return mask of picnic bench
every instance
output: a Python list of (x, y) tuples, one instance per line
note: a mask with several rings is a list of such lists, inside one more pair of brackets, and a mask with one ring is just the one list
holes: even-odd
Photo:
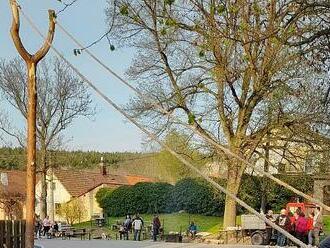
[(81, 240), (85, 240), (86, 238), (87, 237), (90, 241), (91, 237), (91, 233), (89, 232), (84, 228), (72, 228), (62, 231), (62, 239), (68, 239), (70, 240), (72, 238), (80, 237)]
[(162, 237), (165, 242), (170, 242), (181, 243), (182, 241), (183, 236), (182, 235), (181, 233), (171, 233), (167, 234), (163, 234)]

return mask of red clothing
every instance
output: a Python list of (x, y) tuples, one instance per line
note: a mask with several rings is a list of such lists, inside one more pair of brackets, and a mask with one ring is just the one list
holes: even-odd
[(308, 229), (307, 228), (307, 219), (305, 217), (299, 216), (296, 222), (295, 227), (296, 229), (294, 230), (298, 233), (307, 233)]
[(307, 229), (308, 231), (313, 230), (313, 218), (310, 218), (310, 216), (307, 220)]
[(293, 216), (291, 216), (290, 219), (292, 225), (294, 225), (296, 221), (296, 218)]

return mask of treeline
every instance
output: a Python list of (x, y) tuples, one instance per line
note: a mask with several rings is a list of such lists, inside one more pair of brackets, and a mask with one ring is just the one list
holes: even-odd
[[(224, 212), (225, 195), (219, 192), (212, 187), (205, 181), (199, 178), (186, 178), (179, 181), (174, 185), (163, 183), (139, 183), (133, 186), (123, 186), (114, 190), (105, 188), (101, 189), (96, 196), (98, 202), (108, 216), (121, 216), (138, 213), (142, 214), (163, 213), (168, 213), (177, 212), (183, 210), (189, 213), (207, 215), (222, 216)], [(290, 191), (276, 184), (268, 179), (256, 176), (245, 175), (243, 181), (239, 194), (239, 197), (255, 209), (260, 211), (262, 194), (267, 194), (267, 209), (271, 209), (278, 211), (285, 206), (288, 202), (296, 200), (297, 196)], [(307, 193), (311, 193), (313, 189), (313, 178), (308, 175), (291, 176), (277, 175), (281, 180), (288, 182), (297, 189)], [(244, 209), (238, 207), (239, 213), (245, 213)], [(226, 181), (220, 180), (219, 184), (224, 185)], [(261, 188), (266, 188), (266, 191), (262, 192)], [(263, 183), (267, 187), (261, 187)]]
[[(106, 165), (116, 166), (119, 162), (136, 159), (147, 155), (146, 154), (129, 152), (112, 152), (114, 153), (107, 152), (85, 151), (63, 151), (49, 151), (47, 157), (48, 163), (54, 166), (55, 168), (60, 167), (65, 167), (81, 169), (86, 168), (90, 169), (95, 168), (99, 165), (102, 156)], [(0, 150), (0, 168), (5, 169), (24, 169), (26, 162), (26, 156), (25, 149), (21, 148), (16, 148), (2, 147)], [(38, 159), (38, 153), (37, 156)]]

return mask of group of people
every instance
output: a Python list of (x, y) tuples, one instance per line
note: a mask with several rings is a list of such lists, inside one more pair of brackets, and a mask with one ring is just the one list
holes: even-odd
[(41, 216), (36, 215), (35, 218), (35, 234), (36, 238), (40, 239), (40, 236), (49, 237), (53, 234), (56, 235), (60, 230), (60, 223), (54, 222), (52, 222), (49, 218), (49, 216), (46, 216), (43, 220), (39, 217)]
[[(134, 237), (134, 241), (140, 241), (141, 239), (141, 234), (143, 230), (144, 225), (144, 221), (138, 214), (133, 217), (132, 219), (130, 215), (127, 215), (125, 220), (119, 227), (119, 231), (120, 239), (123, 240), (121, 239), (129, 240), (129, 233), (133, 233)], [(157, 241), (157, 238), (160, 233), (161, 227), (161, 223), (159, 218), (158, 215), (154, 215), (154, 217), (152, 223), (152, 227), (151, 229), (153, 241)]]
[[(274, 222), (283, 229), (304, 243), (311, 246), (320, 246), (320, 232), (322, 231), (323, 225), (322, 216), (320, 207), (316, 207), (313, 211), (309, 212), (308, 216), (305, 216), (305, 213), (299, 208), (294, 212), (296, 213), (289, 212), (285, 209), (282, 209), (280, 215), (275, 219), (273, 218), (273, 214), (270, 210), (266, 216), (269, 219)], [(287, 237), (281, 233), (277, 233), (277, 245), (282, 247), (287, 245), (288, 243)]]

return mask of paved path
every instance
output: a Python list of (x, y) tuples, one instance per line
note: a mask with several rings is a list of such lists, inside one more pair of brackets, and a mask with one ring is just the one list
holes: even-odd
[[(63, 240), (45, 240), (41, 241), (37, 241), (36, 244), (43, 245), (44, 248), (186, 248), (190, 247), (195, 248), (235, 248), (242, 247), (241, 245), (217, 245), (195, 244), (190, 244), (168, 243), (160, 242), (154, 243), (151, 241), (136, 242), (132, 241), (101, 241), (103, 240), (95, 241), (89, 241)], [(248, 248), (260, 248), (263, 246), (243, 246), (243, 247)]]

